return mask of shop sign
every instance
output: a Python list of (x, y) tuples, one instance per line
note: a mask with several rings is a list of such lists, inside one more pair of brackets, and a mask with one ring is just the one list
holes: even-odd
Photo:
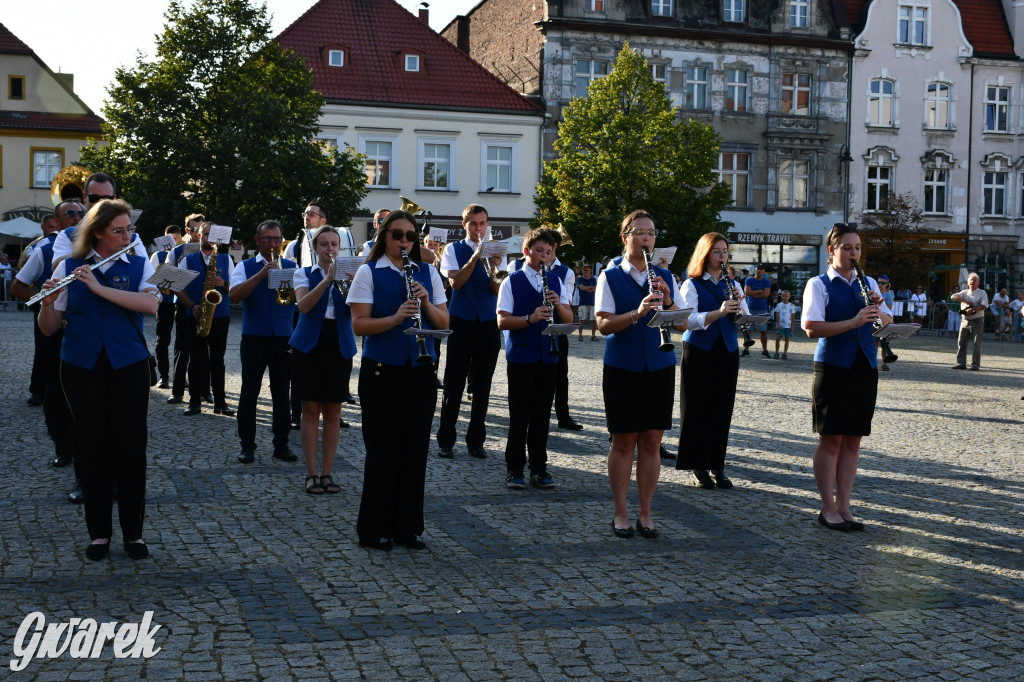
[(732, 232), (728, 235), (731, 242), (737, 244), (780, 245), (790, 245), (821, 246), (823, 239), (821, 235), (770, 233), (740, 233)]

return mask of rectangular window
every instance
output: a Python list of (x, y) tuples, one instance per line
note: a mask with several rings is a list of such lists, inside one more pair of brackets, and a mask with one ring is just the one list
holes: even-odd
[(927, 85), (926, 102), (926, 126), (930, 128), (938, 128), (945, 129), (949, 127), (950, 121), (949, 113), (950, 97), (950, 88), (947, 84), (931, 83)]
[(502, 192), (511, 192), (513, 147), (509, 146), (492, 146), (488, 145), (486, 149), (486, 186), (485, 191)]
[(329, 65), (333, 67), (344, 67), (344, 51), (340, 50), (329, 50)]
[(799, 115), (810, 115), (810, 94), (811, 78), (810, 74), (783, 73), (781, 84), (781, 110), (782, 114)]
[(8, 81), (8, 98), (11, 100), (25, 100), (25, 76), (20, 76), (10, 75)]
[(880, 79), (871, 80), (869, 94), (869, 125), (884, 126), (893, 126), (893, 101), (894, 83), (888, 80)]
[(748, 189), (749, 185), (749, 155), (745, 153), (721, 153), (719, 159), (719, 181), (730, 186), (731, 192), (731, 205), (735, 207), (749, 207)]
[(31, 152), (32, 160), (32, 188), (50, 188), (55, 175), (63, 166), (63, 149), (42, 149), (32, 148)]
[(672, 0), (652, 0), (651, 4), (652, 10), (652, 15), (655, 16), (668, 17), (672, 15)]
[(364, 152), (366, 157), (365, 166), (366, 182), (369, 187), (390, 187), (390, 170), (392, 162), (392, 142), (386, 141), (366, 141)]
[(653, 79), (657, 82), (665, 83), (667, 70), (666, 65), (662, 64), (650, 64), (651, 71)]
[(924, 184), (924, 213), (933, 214), (944, 214), (947, 212), (946, 203), (946, 194), (948, 175), (948, 170), (940, 169), (925, 169)]
[(727, 69), (726, 96), (726, 110), (731, 111), (747, 111), (747, 94), (748, 74), (745, 70)]
[(405, 55), (405, 70), (408, 72), (420, 72), (420, 55)]
[(728, 22), (741, 23), (745, 21), (745, 0), (723, 0), (723, 21)]
[(592, 81), (608, 75), (608, 62), (604, 61), (588, 60), (578, 60), (576, 64), (575, 85), (575, 97), (583, 98), (587, 96), (587, 91), (591, 82)]
[(873, 166), (867, 168), (867, 197), (866, 206), (868, 211), (884, 211), (887, 207), (888, 196), (890, 187), (891, 168), (880, 166)]
[(899, 8), (899, 31), (898, 42), (904, 44), (927, 45), (928, 8), (902, 4)]
[(983, 182), (983, 214), (990, 216), (1002, 216), (1006, 215), (1005, 197), (1006, 181), (1006, 172), (985, 172)]
[(782, 160), (779, 165), (778, 176), (778, 198), (777, 205), (781, 208), (806, 208), (808, 204), (808, 161)]
[(685, 90), (685, 102), (684, 107), (688, 109), (707, 109), (707, 67), (687, 67), (685, 73), (686, 77)]
[(430, 189), (450, 189), (451, 146), (447, 144), (424, 143), (422, 147), (423, 151), (422, 178), (422, 187)]
[(987, 86), (984, 103), (985, 111), (985, 131), (996, 132), (1008, 132), (1008, 110), (1010, 98), (1010, 87)]
[(809, 0), (790, 0), (790, 26), (804, 28), (808, 26), (809, 4)]
[(603, 6), (605, 0), (585, 0), (584, 7), (585, 11), (600, 12), (604, 11)]

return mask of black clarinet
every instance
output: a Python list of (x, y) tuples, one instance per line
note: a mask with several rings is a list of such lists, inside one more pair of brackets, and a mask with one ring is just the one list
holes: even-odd
[[(549, 272), (546, 264), (542, 263), (541, 266), (542, 299), (543, 304), (551, 308), (552, 314), (552, 321), (549, 325), (554, 322), (554, 306), (548, 303), (548, 299), (549, 289), (547, 279)], [(555, 356), (559, 354), (558, 341), (554, 335), (549, 335), (549, 356)]]
[[(653, 294), (658, 293), (654, 280), (656, 274), (652, 263), (650, 251), (645, 247), (642, 248), (648, 277), (649, 293)], [(674, 345), (671, 340), (670, 334), (667, 327), (660, 327), (661, 341), (659, 348), (660, 351), (670, 351), (674, 349)], [(664, 308), (660, 302), (653, 310), (660, 311)]]
[[(412, 294), (414, 266), (409, 259), (407, 250), (401, 247), (401, 255), (404, 270), (407, 301), (416, 301), (419, 307), (419, 300)], [(425, 336), (421, 335), (416, 335), (418, 350), (417, 364), (421, 364), (432, 363), (432, 358), (427, 348)], [(416, 314), (413, 317), (413, 324), (415, 329), (421, 329), (421, 314), (418, 309)]]
[[(721, 270), (722, 276), (726, 282), (728, 293), (728, 299), (732, 301), (739, 300), (735, 289), (732, 284), (732, 281), (728, 272), (727, 265), (723, 262), (721, 265)], [(735, 313), (729, 313), (728, 317), (730, 321), (735, 321), (736, 315)]]
[[(865, 302), (865, 306), (871, 305), (870, 291), (868, 287), (862, 270), (857, 261), (852, 261), (852, 266), (855, 272), (861, 292), (863, 298)], [(887, 364), (896, 362), (898, 356), (892, 352), (887, 339), (880, 339), (883, 357), (883, 363)], [(880, 319), (876, 319), (873, 323), (873, 327), (876, 331), (882, 328), (883, 324)]]

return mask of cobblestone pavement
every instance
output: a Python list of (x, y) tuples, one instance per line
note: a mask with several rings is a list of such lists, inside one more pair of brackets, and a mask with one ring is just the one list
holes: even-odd
[[(854, 511), (869, 522), (864, 533), (833, 533), (819, 526), (810, 459), (815, 443), (809, 420), (812, 343), (797, 338), (786, 361), (744, 358), (727, 468), (737, 487), (730, 492), (692, 488), (685, 473), (664, 466), (653, 509), (661, 539), (613, 539), (600, 382), (603, 342), (571, 340), (572, 409), (584, 432), (552, 431), (549, 448), (556, 490), (506, 491), (502, 453), (507, 416), (504, 360), (499, 361), (489, 419), (488, 460), (470, 459), (461, 443), (450, 462), (431, 452), (426, 487), (428, 552), (373, 553), (357, 546), (354, 529), (364, 460), (357, 411), (344, 409), (354, 428), (343, 432), (336, 475), (342, 494), (316, 497), (302, 494), (303, 467), (270, 459), (269, 403), (261, 400), (257, 463), (240, 466), (234, 420), (211, 414), (187, 418), (156, 389), (151, 396), (146, 537), (153, 555), (149, 561), (131, 562), (115, 537), (110, 559), (91, 564), (82, 557), (88, 539), (81, 509), (65, 502), (72, 472), (49, 468), (50, 447), (39, 410), (25, 405), (31, 350), (31, 317), (26, 313), (0, 313), (0, 350), (9, 374), (0, 388), (4, 408), (0, 554), (0, 664), (7, 675), (16, 632), (26, 615), (40, 610), (51, 623), (77, 618), (136, 623), (151, 609), (161, 651), (150, 660), (115, 660), (109, 645), (96, 660), (36, 659), (18, 677), (37, 679), (545, 679), (726, 679), (791, 680), (1020, 679), (1024, 663), (1024, 466), (1021, 462), (1021, 345), (986, 342), (982, 372), (952, 372), (955, 339), (925, 337), (895, 344), (901, 360), (881, 380), (873, 434), (863, 445)], [(229, 402), (237, 400), (239, 319), (234, 319), (228, 348)], [(673, 452), (678, 444), (678, 425), (666, 438)], [(401, 386), (395, 386), (395, 406), (401, 410)]]

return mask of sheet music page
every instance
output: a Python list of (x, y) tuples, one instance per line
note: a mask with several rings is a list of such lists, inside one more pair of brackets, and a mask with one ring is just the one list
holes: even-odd
[[(665, 268), (667, 269), (674, 259), (678, 248), (679, 247), (673, 246), (671, 247), (665, 247), (655, 248), (652, 254), (652, 261), (654, 265)], [(665, 262), (661, 262), (663, 258)]]
[(281, 268), (268, 270), (268, 287), (271, 289), (280, 289), (282, 284), (286, 283), (291, 287), (296, 269), (292, 268), (285, 269)]
[(349, 279), (353, 278), (359, 267), (367, 261), (362, 257), (338, 257), (336, 260), (336, 273), (335, 280)]
[(151, 276), (146, 282), (153, 284), (159, 289), (166, 291), (183, 291), (194, 278), (199, 276), (200, 273), (166, 263), (162, 263), (156, 270), (153, 276)]
[(230, 244), (231, 240), (231, 236), (233, 227), (215, 224), (211, 225), (208, 242), (220, 244)]
[(448, 232), (447, 228), (440, 228), (430, 227), (429, 237), (430, 239), (442, 243), (446, 243), (448, 240)]
[(165, 252), (173, 249), (176, 245), (173, 235), (162, 235), (154, 238), (153, 243), (157, 248), (157, 249)]
[(142, 215), (143, 211), (142, 209), (132, 209), (130, 216), (130, 224), (134, 226), (141, 215)]
[(508, 252), (508, 241), (496, 241), (494, 242), (484, 242), (482, 247), (481, 258), (484, 258), (488, 259), (496, 255), (506, 256)]

